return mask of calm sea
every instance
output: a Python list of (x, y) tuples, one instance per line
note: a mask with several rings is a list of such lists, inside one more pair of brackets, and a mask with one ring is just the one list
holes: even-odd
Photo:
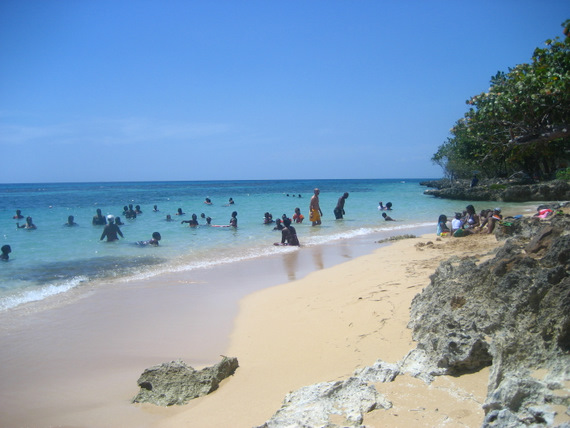
[[(324, 180), (160, 182), (32, 184), (0, 184), (0, 245), (10, 244), (12, 251), (9, 262), (0, 263), (0, 311), (5, 311), (31, 301), (36, 301), (102, 280), (122, 281), (161, 274), (165, 272), (198, 269), (300, 249), (272, 246), (273, 242), (280, 241), (280, 233), (263, 224), (264, 212), (271, 212), (275, 220), (285, 214), (292, 217), (297, 206), (305, 217), (303, 224), (295, 225), (302, 246), (318, 245), (365, 235), (411, 233), (420, 228), (435, 224), (440, 213), (450, 214), (464, 208), (465, 202), (439, 200), (422, 194), (425, 188), (419, 185), (420, 180), (398, 179), (394, 180)], [(92, 226), (92, 218), (99, 207), (104, 215), (120, 216), (125, 224), (121, 228), (125, 239), (111, 243), (99, 241), (103, 226)], [(308, 217), (308, 206), (315, 187), (321, 188), (320, 201), (324, 216), (322, 226), (311, 227)], [(14, 217), (16, 209), (33, 218), (36, 230), (17, 229)], [(345, 191), (351, 193), (345, 204), (345, 220), (334, 220), (333, 210), (338, 199)], [(238, 229), (207, 227), (200, 214), (211, 217), (213, 225), (228, 225), (233, 210), (238, 212)], [(123, 205), (140, 205), (143, 213), (132, 221), (122, 217)], [(137, 241), (148, 240), (156, 230), (163, 236), (159, 247), (143, 247), (135, 245)], [(389, 214), (396, 222), (385, 222), (377, 209), (379, 201), (394, 203)], [(200, 226), (194, 229), (179, 222), (190, 219), (193, 213), (197, 214)], [(69, 215), (74, 215), (77, 227), (64, 227)], [(182, 208), (185, 216), (176, 216), (177, 208)], [(212, 199), (211, 206), (204, 203), (206, 198)], [(233, 198), (235, 205), (228, 205), (229, 198)], [(174, 221), (165, 221), (169, 213)], [(152, 211), (155, 204), (159, 211)]]

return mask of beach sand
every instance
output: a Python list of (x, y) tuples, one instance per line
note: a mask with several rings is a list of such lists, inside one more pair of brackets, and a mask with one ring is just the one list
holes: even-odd
[[(84, 291), (31, 314), (33, 305), (0, 317), (0, 372), (3, 387), (0, 393), (0, 426), (155, 427), (250, 427), (263, 424), (279, 408), (286, 393), (313, 383), (345, 379), (357, 368), (373, 364), (378, 359), (395, 363), (415, 347), (407, 326), (411, 299), (429, 284), (429, 277), (441, 261), (453, 255), (486, 257), (499, 244), (491, 234), (438, 240), (434, 233), (381, 246), (368, 238), (349, 244), (342, 241), (325, 246), (301, 248), (289, 254), (193, 273), (175, 273), (145, 280), (99, 286), (88, 293)], [(486, 391), (488, 369), (460, 378), (441, 377), (430, 385), (404, 375), (393, 382), (376, 386), (394, 404), (391, 410), (371, 412), (364, 420), (368, 426), (410, 426), (413, 422), (422, 426), (479, 426), (483, 417), (482, 405)], [(217, 362), (221, 354), (237, 357), (240, 365), (234, 376), (224, 380), (218, 390), (187, 405), (161, 408), (148, 404), (129, 404), (138, 389), (135, 381), (146, 367), (181, 358), (197, 369)]]
[[(224, 381), (219, 390), (207, 396), (192, 401), (183, 412), (159, 422), (158, 427), (250, 427), (263, 424), (280, 406), (286, 393), (311, 384), (348, 378), (356, 368), (372, 365), (377, 359), (395, 363), (415, 347), (408, 324), (411, 299), (429, 283), (429, 277), (440, 262), (454, 255), (462, 257), (476, 256), (482, 261), (499, 245), (493, 235), (477, 235), (459, 239), (443, 238), (439, 241), (434, 234), (395, 242), (370, 254), (324, 270), (315, 272), (300, 280), (253, 293), (242, 300), (227, 355), (237, 357), (240, 365), (234, 376)], [(377, 389), (394, 403), (391, 409), (374, 411), (366, 415), (364, 422), (367, 426), (409, 427), (413, 424), (421, 426), (480, 426), (484, 415), (481, 407), (485, 399), (489, 370), (485, 369), (477, 373), (459, 377), (439, 377), (430, 385), (405, 375), (398, 377), (393, 383), (377, 385)]]

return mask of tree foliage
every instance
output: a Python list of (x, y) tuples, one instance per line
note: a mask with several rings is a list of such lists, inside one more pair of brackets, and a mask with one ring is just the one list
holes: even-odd
[(570, 19), (563, 24), (566, 37), (563, 42), (558, 38), (547, 40), (544, 48), (535, 49), (531, 63), (518, 65), (505, 72), (499, 72), (491, 78), (489, 91), (472, 97), (465, 102), (470, 106), (464, 117), (457, 121), (451, 131), (451, 135), (432, 157), (432, 161), (442, 167), (446, 175), (464, 178), (477, 171), (486, 176), (505, 176), (521, 170), (531, 175), (552, 175), (556, 169), (566, 165), (570, 155), (570, 86)]

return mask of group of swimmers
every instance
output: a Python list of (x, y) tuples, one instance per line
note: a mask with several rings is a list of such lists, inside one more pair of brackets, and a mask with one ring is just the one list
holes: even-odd
[(498, 222), (502, 221), (503, 217), (500, 208), (486, 209), (477, 214), (474, 206), (470, 204), (466, 208), (462, 213), (456, 212), (451, 222), (451, 228), (447, 226), (448, 218), (443, 214), (438, 217), (437, 232), (437, 236), (446, 236), (450, 235), (456, 237), (460, 237), (478, 233), (493, 233)]

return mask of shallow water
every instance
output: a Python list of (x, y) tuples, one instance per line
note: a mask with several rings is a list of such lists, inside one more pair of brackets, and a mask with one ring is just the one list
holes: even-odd
[[(166, 272), (191, 270), (299, 250), (295, 248), (277, 247), (271, 244), (280, 240), (280, 233), (263, 224), (263, 214), (269, 211), (275, 220), (285, 214), (291, 217), (298, 206), (305, 217), (303, 224), (295, 225), (302, 246), (310, 246), (379, 233), (389, 235), (436, 223), (438, 216), (463, 210), (468, 201), (448, 201), (422, 195), (425, 188), (419, 185), (420, 180), (309, 180), (174, 182), (26, 184), (0, 184), (0, 245), (9, 244), (12, 249), (9, 262), (0, 265), (0, 312), (28, 302), (37, 301), (103, 280), (125, 281), (157, 275)], [(91, 221), (98, 207), (104, 215), (120, 216), (125, 224), (121, 228), (125, 238), (110, 244), (99, 240), (103, 226), (92, 226)], [(308, 206), (315, 187), (320, 187), (320, 202), (323, 213), (323, 225), (312, 228), (308, 219)], [(16, 229), (15, 210), (20, 209), (24, 217), (31, 215), (37, 230)], [(334, 220), (333, 210), (338, 199), (345, 192), (351, 193), (345, 204), (345, 220)], [(238, 212), (239, 228), (207, 227), (200, 214), (212, 217), (212, 225), (228, 225), (233, 210)], [(132, 221), (122, 217), (123, 205), (140, 205), (143, 213)], [(385, 222), (377, 209), (379, 201), (394, 203), (389, 215), (398, 221)], [(155, 230), (163, 235), (159, 247), (138, 246), (135, 242), (149, 239)], [(190, 219), (193, 213), (197, 214), (200, 227), (192, 228), (180, 221)], [(63, 226), (69, 215), (73, 215), (78, 227)], [(212, 205), (204, 204), (205, 198), (212, 199)], [(175, 215), (179, 207), (186, 215)], [(230, 197), (235, 201), (234, 205), (227, 204)], [(474, 204), (477, 209), (491, 207)], [(174, 221), (165, 221), (168, 213)], [(153, 205), (158, 205), (158, 212), (153, 211)]]

